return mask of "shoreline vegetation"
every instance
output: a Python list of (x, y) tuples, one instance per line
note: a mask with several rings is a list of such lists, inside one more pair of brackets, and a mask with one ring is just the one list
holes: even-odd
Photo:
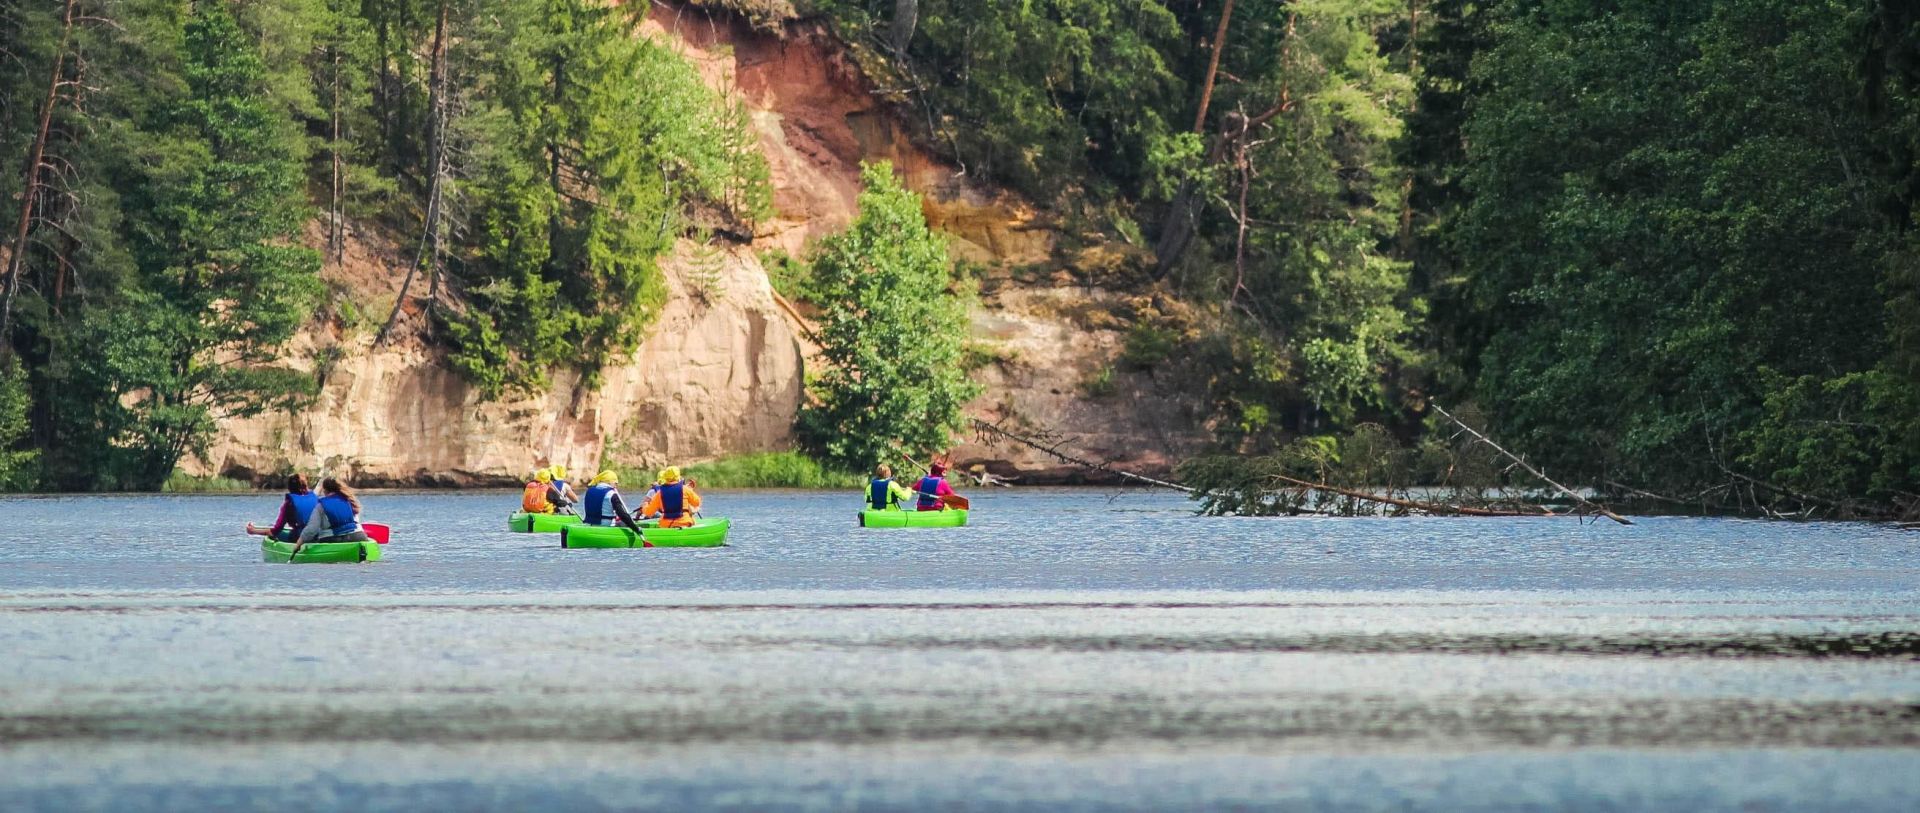
[[(1242, 2), (1218, 0), (900, 2), (705, 0), (612, 6), (593, 0), (368, 3), (322, 0), (165, 4), (65, 0), (15, 7), (0, 36), (0, 121), (0, 244), (0, 490), (238, 492), (244, 482), (175, 474), (238, 419), (307, 409), (360, 347), (419, 341), (484, 400), (545, 393), (561, 371), (591, 390), (657, 329), (676, 251), (762, 253), (778, 288), (813, 315), (792, 452), (692, 466), (715, 487), (840, 487), (877, 463), (949, 448), (981, 395), (1000, 421), (1089, 473), (1126, 479), (1102, 457), (1132, 430), (1061, 446), (1063, 424), (1150, 390), (1179, 408), (1145, 436), (1183, 464), (1165, 480), (1214, 514), (1534, 513), (1609, 515), (1606, 503), (1773, 518), (1920, 520), (1920, 39), (1920, 10), (1877, 0)], [(785, 257), (755, 237), (776, 212), (773, 175), (747, 95), (709, 85), (675, 42), (635, 32), (659, 7), (689, 14), (819, 20), (865, 79), (808, 91), (891, 96), (903, 167), (862, 162), (853, 221)], [(986, 356), (968, 338), (1010, 285), (1048, 289), (1079, 329), (1113, 334), (1056, 362), (1092, 371), (1054, 427), (971, 375)], [(929, 224), (922, 194), (946, 186), (1007, 193), (1021, 219), (983, 224), (1044, 231), (1045, 259), (968, 258)], [(355, 234), (408, 247), (359, 273)], [(411, 476), (423, 486), (478, 482), (455, 463)], [(223, 469), (259, 482), (284, 462)], [(850, 172), (779, 182), (852, 186)], [(297, 449), (308, 468), (338, 450)]]

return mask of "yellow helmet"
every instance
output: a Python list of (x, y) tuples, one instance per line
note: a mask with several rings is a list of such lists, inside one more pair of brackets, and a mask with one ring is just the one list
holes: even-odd
[(542, 469), (535, 472), (535, 480), (542, 483), (552, 483), (553, 475), (550, 469)]
[(676, 482), (682, 478), (679, 469), (673, 466), (669, 466), (659, 473), (659, 479), (661, 483), (668, 484)]
[(553, 479), (565, 479), (568, 475), (567, 469), (562, 465), (555, 465), (549, 468)]
[(613, 470), (609, 469), (600, 472), (592, 478), (589, 485), (596, 485), (603, 484), (618, 485), (619, 481), (619, 475)]

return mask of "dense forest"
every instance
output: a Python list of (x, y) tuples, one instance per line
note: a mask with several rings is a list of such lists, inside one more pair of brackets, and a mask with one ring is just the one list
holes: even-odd
[[(1450, 434), (1428, 405), (1457, 406), (1563, 480), (1672, 501), (1889, 514), (1920, 499), (1920, 11), (1894, 0), (812, 0), (705, 0), (694, 4), (774, 26), (793, 13), (829, 21), (929, 150), (1052, 211), (1075, 239), (1133, 245), (1143, 259), (1093, 281), (1157, 294), (1133, 316), (1120, 364), (1202, 397), (1221, 453), (1325, 462), (1358, 438), (1420, 448)], [(352, 313), (317, 280), (347, 221), (377, 222), (417, 246), (408, 284), (457, 291), (465, 307), (428, 316), (453, 365), (490, 394), (538, 388), (557, 366), (592, 371), (634, 348), (663, 296), (656, 260), (678, 236), (713, 229), (747, 235), (768, 207), (766, 172), (738, 111), (670, 51), (632, 36), (634, 9), (584, 0), (6, 0), (0, 38), (0, 153), (8, 220), (0, 329), (0, 474), (22, 488), (103, 488), (155, 484), (204, 442), (216, 418), (297, 404), (317, 383), (274, 367), (273, 352), (313, 315), (393, 326), (390, 313)], [(862, 268), (857, 233), (824, 249), (826, 278)], [(965, 388), (943, 380), (940, 410)]]

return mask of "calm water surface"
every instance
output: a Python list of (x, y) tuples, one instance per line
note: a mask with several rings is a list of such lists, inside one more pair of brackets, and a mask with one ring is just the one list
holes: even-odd
[(273, 517), (277, 496), (119, 496), (0, 499), (0, 810), (1168, 810), (1914, 810), (1920, 799), (1920, 533), (1873, 525), (1650, 518), (1631, 528), (1559, 519), (1200, 519), (1178, 495), (1086, 490), (1016, 490), (976, 494), (973, 526), (949, 531), (852, 528), (853, 497), (803, 493), (712, 493), (709, 512), (734, 518), (733, 545), (715, 550), (559, 550), (556, 536), (506, 533), (503, 520), (517, 493), (368, 493), (368, 517), (395, 527), (384, 561), (367, 565), (267, 565), (241, 525)]

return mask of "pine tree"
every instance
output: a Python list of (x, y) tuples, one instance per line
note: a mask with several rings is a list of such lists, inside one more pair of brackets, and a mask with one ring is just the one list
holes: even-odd
[(96, 324), (89, 375), (112, 384), (124, 405), (112, 436), (124, 450), (127, 485), (156, 489), (184, 455), (202, 450), (220, 417), (249, 415), (293, 402), (311, 386), (307, 377), (273, 366), (275, 352), (307, 316), (317, 288), (318, 253), (293, 242), (307, 213), (298, 155), (292, 154), (285, 116), (265, 93), (266, 70), (254, 37), (243, 31), (221, 1), (200, 0), (186, 22), (179, 50), (186, 91), (151, 122), (150, 173), (143, 194), (134, 196), (134, 245), (140, 288), (128, 294), (124, 311)]

